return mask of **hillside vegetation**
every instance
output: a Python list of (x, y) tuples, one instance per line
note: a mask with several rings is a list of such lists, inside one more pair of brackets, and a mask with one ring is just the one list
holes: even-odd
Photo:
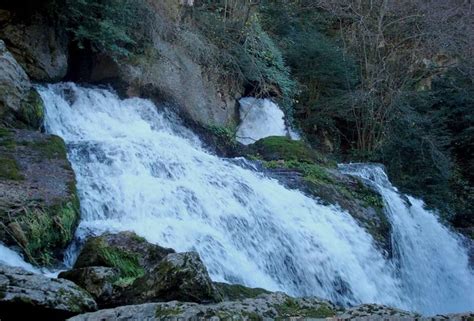
[[(122, 0), (51, 0), (43, 1), (6, 1), (4, 7), (15, 12), (15, 19), (25, 19), (39, 12), (60, 30), (66, 30), (70, 39), (69, 51), (108, 55), (120, 65), (124, 62), (142, 66), (144, 70), (152, 70), (151, 60), (167, 58), (152, 46), (158, 36), (176, 47), (183, 48), (187, 57), (197, 64), (204, 75), (219, 86), (218, 97), (228, 88), (228, 96), (249, 95), (274, 98), (282, 106), (289, 121), (293, 121), (313, 148), (338, 161), (371, 161), (385, 164), (393, 181), (406, 192), (422, 197), (430, 207), (438, 209), (444, 218), (459, 228), (472, 228), (474, 221), (472, 206), (474, 200), (473, 173), (474, 127), (473, 8), (469, 1), (441, 0), (421, 1), (353, 0), (198, 0), (194, 1)], [(222, 116), (215, 116), (208, 122), (233, 127), (231, 109)], [(68, 77), (75, 80), (70, 68)], [(161, 88), (153, 89), (166, 94)]]

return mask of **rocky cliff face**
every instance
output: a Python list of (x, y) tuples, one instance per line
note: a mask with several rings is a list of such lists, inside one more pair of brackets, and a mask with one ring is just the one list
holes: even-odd
[(29, 126), (34, 128), (38, 128), (42, 125), (43, 117), (43, 104), (36, 90), (33, 88), (28, 76), (23, 69), (17, 62), (13, 56), (7, 49), (4, 42), (0, 38), (0, 121), (2, 118), (4, 123), (20, 126)]
[[(66, 79), (91, 83), (110, 84), (125, 96), (137, 96), (146, 97), (158, 102), (166, 102), (182, 115), (198, 123), (206, 125), (227, 125), (237, 119), (237, 99), (243, 91), (242, 85), (231, 81), (223, 81), (214, 71), (211, 57), (215, 54), (212, 44), (196, 31), (184, 27), (181, 23), (184, 13), (183, 8), (193, 4), (189, 2), (168, 1), (164, 2), (145, 1), (147, 15), (139, 18), (147, 21), (147, 30), (136, 31), (147, 37), (137, 40), (143, 49), (127, 58), (120, 58), (105, 52), (99, 53), (76, 48), (62, 26), (44, 12), (34, 12), (26, 17), (17, 15), (14, 11), (4, 10), (0, 4), (0, 37), (5, 43), (8, 50), (24, 71), (23, 74), (15, 75), (15, 79), (24, 79), (28, 77), (34, 81), (56, 82)], [(18, 67), (12, 71), (18, 73)], [(74, 48), (73, 53), (68, 49)]]
[(143, 52), (133, 54), (128, 58), (117, 59), (106, 54), (94, 54), (77, 52), (73, 59), (78, 59), (73, 63), (81, 68), (71, 71), (70, 76), (74, 79), (95, 83), (112, 84), (122, 94), (129, 97), (139, 96), (149, 98), (158, 103), (167, 103), (185, 118), (189, 119), (202, 125), (215, 125), (224, 126), (237, 121), (237, 100), (243, 92), (243, 85), (230, 81), (224, 81), (213, 68), (212, 61), (217, 55), (216, 50), (210, 42), (196, 31), (183, 26), (180, 21), (183, 14), (180, 7), (175, 4), (164, 4), (158, 5), (150, 1), (147, 8), (153, 14), (148, 18), (150, 27), (148, 31), (150, 40), (145, 44)]
[(17, 19), (13, 13), (8, 13), (4, 19), (0, 23), (0, 39), (3, 39), (8, 49), (23, 68), (32, 80), (52, 82), (61, 80), (66, 74), (68, 65), (68, 38), (65, 30), (56, 27), (54, 21), (50, 21), (44, 16), (40, 14), (35, 14), (27, 19)]

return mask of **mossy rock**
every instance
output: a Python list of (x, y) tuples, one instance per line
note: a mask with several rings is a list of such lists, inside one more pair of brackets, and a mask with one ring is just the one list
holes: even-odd
[(84, 245), (75, 263), (74, 268), (81, 268), (93, 266), (100, 266), (117, 268), (120, 272), (120, 276), (124, 278), (136, 277), (143, 275), (145, 271), (149, 271), (154, 267), (167, 255), (174, 252), (174, 250), (149, 243), (143, 238), (132, 232), (125, 231), (118, 233), (108, 233), (98, 236), (89, 238)]
[(248, 146), (250, 155), (268, 161), (276, 161), (280, 160), (287, 161), (295, 161), (309, 163), (318, 162), (327, 163), (327, 160), (317, 152), (309, 147), (302, 141), (291, 140), (290, 138), (282, 136), (271, 136), (259, 140), (253, 144)]
[(99, 266), (115, 268), (119, 271), (120, 278), (124, 279), (129, 278), (134, 279), (144, 275), (145, 269), (139, 264), (139, 254), (109, 245), (102, 237), (89, 239), (82, 251), (75, 265), (75, 268), (81, 268), (89, 266)]
[(276, 320), (283, 320), (287, 319), (291, 317), (316, 318), (325, 318), (334, 317), (337, 312), (334, 306), (328, 304), (322, 303), (318, 305), (305, 305), (302, 301), (291, 298), (287, 298), (283, 304), (276, 305), (275, 308), (278, 312), (279, 316)]
[[(389, 256), (391, 255), (391, 239), (390, 241), (391, 228), (390, 224), (384, 212), (384, 203), (382, 197), (379, 193), (365, 185), (359, 178), (351, 177), (341, 174), (330, 164), (302, 162), (293, 160), (286, 161), (281, 160), (277, 161), (262, 161), (263, 165), (267, 168), (269, 174), (273, 176), (291, 188), (296, 188), (316, 198), (324, 204), (328, 205), (332, 204), (337, 205), (348, 212), (374, 239), (377, 245)], [(277, 174), (283, 170), (285, 175), (282, 177)]]
[(126, 295), (137, 303), (141, 303), (153, 301), (166, 301), (177, 300), (187, 302), (208, 303), (221, 301), (222, 297), (211, 280), (204, 264), (196, 252), (186, 252), (182, 253), (173, 253), (169, 254), (151, 271), (136, 281), (133, 285), (133, 289)]
[(62, 259), (62, 252), (72, 239), (80, 217), (80, 208), (75, 186), (75, 177), (66, 154), (66, 146), (60, 137), (27, 130), (0, 128), (0, 188), (3, 192), (0, 196), (0, 241), (8, 245), (16, 245), (23, 251), (27, 260), (36, 265), (51, 265)]
[(18, 113), (18, 119), (25, 123), (28, 126), (34, 129), (37, 129), (43, 126), (44, 116), (45, 110), (44, 103), (41, 97), (35, 89), (31, 89), (26, 101), (22, 106)]
[[(197, 253), (193, 252), (176, 253), (171, 249), (165, 248), (149, 243), (144, 239), (132, 232), (121, 232), (116, 234), (108, 233), (88, 239), (82, 249), (72, 270), (62, 274), (61, 276), (72, 280), (92, 291), (100, 307), (108, 307), (149, 302), (179, 300), (190, 302), (215, 302), (220, 300), (221, 296), (214, 286), (202, 261)], [(110, 291), (103, 290), (108, 283)], [(89, 278), (98, 279), (91, 284)], [(98, 269), (102, 266), (106, 269)]]
[(0, 156), (0, 179), (14, 180), (18, 181), (24, 179), (24, 177), (21, 173), (18, 165), (15, 159), (14, 159), (10, 157), (4, 157)]
[(252, 288), (237, 284), (232, 284), (216, 282), (214, 284), (217, 289), (221, 294), (224, 300), (232, 301), (253, 298), (255, 298), (262, 294), (267, 294), (271, 292), (261, 288)]

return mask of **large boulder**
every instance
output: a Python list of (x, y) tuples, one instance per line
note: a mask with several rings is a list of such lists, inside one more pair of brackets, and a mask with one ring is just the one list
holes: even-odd
[[(127, 274), (127, 270), (134, 270), (121, 265), (125, 261), (134, 262), (127, 265), (136, 265), (136, 270), (140, 269), (143, 273), (152, 269), (165, 257), (169, 254), (176, 252), (172, 249), (163, 247), (148, 242), (143, 238), (132, 232), (125, 231), (117, 233), (108, 233), (98, 236), (89, 238), (84, 245), (74, 265), (74, 268), (80, 268), (94, 266), (116, 267), (123, 273)], [(122, 260), (114, 260), (119, 257)]]
[(85, 291), (70, 281), (65, 280), (51, 279), (41, 275), (28, 272), (20, 268), (10, 267), (0, 264), (0, 320), (26, 320), (31, 318), (31, 316), (38, 320), (63, 320), (74, 315), (96, 310), (97, 308), (96, 304), (90, 295)]
[(59, 81), (66, 75), (68, 64), (68, 39), (66, 31), (56, 27), (43, 16), (38, 13), (26, 19), (13, 19), (0, 29), (0, 38), (4, 40), (8, 48), (15, 58), (24, 69), (31, 79), (38, 81)]
[(0, 120), (3, 119), (3, 122), (14, 124), (17, 119), (34, 128), (39, 128), (42, 124), (44, 113), (44, 108), (43, 103), (39, 95), (32, 86), (26, 73), (7, 49), (4, 42), (0, 39)]
[(133, 285), (133, 290), (129, 293), (135, 302), (143, 302), (164, 301), (177, 300), (202, 303), (219, 301), (220, 297), (209, 276), (206, 268), (196, 252), (187, 252), (168, 254), (155, 268), (136, 281)]
[(10, 246), (16, 246), (24, 253), (27, 260), (35, 265), (50, 265), (62, 259), (63, 251), (72, 239), (80, 217), (78, 198), (76, 194), (74, 173), (67, 158), (65, 145), (60, 137), (27, 130), (0, 128), (0, 241)]
[(120, 299), (117, 296), (121, 293), (117, 290), (118, 286), (117, 281), (120, 280), (120, 273), (119, 269), (115, 268), (96, 266), (91, 267), (79, 268), (73, 269), (69, 271), (61, 272), (58, 277), (61, 279), (66, 279), (71, 281), (78, 285), (92, 295), (100, 307), (107, 307), (114, 306), (114, 302)]
[(72, 270), (60, 273), (59, 277), (68, 279), (76, 283), (93, 295), (100, 307), (111, 307), (120, 305), (172, 300), (176, 299), (194, 302), (214, 302), (220, 299), (220, 295), (213, 285), (206, 269), (198, 254), (193, 252), (175, 253), (174, 250), (165, 248), (146, 242), (146, 240), (131, 232), (123, 232), (115, 234), (108, 233), (87, 240)]

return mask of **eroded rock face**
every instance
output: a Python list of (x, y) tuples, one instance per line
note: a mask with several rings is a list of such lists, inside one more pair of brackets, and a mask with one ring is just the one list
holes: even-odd
[(67, 158), (65, 145), (60, 137), (27, 130), (17, 130), (0, 128), (0, 241), (10, 246), (16, 246), (25, 253), (25, 258), (30, 262), (37, 265), (50, 265), (62, 258), (62, 252), (72, 239), (79, 219), (79, 202), (76, 194), (74, 173)]
[(203, 263), (196, 252), (175, 253), (174, 250), (165, 248), (149, 243), (144, 239), (131, 232), (122, 232), (115, 234), (109, 233), (89, 239), (80, 253), (73, 270), (61, 273), (59, 277), (68, 279), (78, 284), (93, 295), (100, 307), (112, 307), (121, 305), (172, 300), (176, 299), (194, 302), (214, 302), (220, 300), (221, 296), (214, 286)]
[(25, 70), (31, 79), (38, 81), (59, 81), (66, 75), (68, 64), (68, 39), (65, 30), (60, 30), (50, 24), (45, 17), (38, 14), (25, 21), (17, 21), (8, 23), (0, 29), (0, 38), (4, 40), (8, 48), (18, 62)]
[(25, 124), (38, 129), (41, 126), (44, 114), (44, 108), (43, 103), (37, 92), (33, 88), (27, 75), (21, 66), (17, 62), (11, 53), (7, 49), (4, 42), (0, 39), (0, 120), (6, 123), (13, 124), (18, 120), (22, 121)]
[(70, 281), (65, 280), (51, 279), (44, 276), (28, 272), (20, 268), (10, 267), (0, 264), (0, 320), (26, 320), (31, 318), (31, 316), (38, 320), (63, 320), (74, 315), (96, 310), (97, 308), (96, 304), (89, 294)]
[(237, 99), (240, 95), (220, 81), (215, 75), (205, 69), (188, 54), (181, 46), (167, 41), (161, 38), (157, 38), (151, 50), (156, 53), (150, 56), (144, 55), (134, 60), (124, 60), (117, 63), (107, 57), (99, 57), (92, 62), (92, 70), (90, 76), (85, 78), (92, 83), (110, 83), (128, 97), (147, 97), (158, 103), (167, 103), (176, 108), (176, 112), (201, 124), (208, 125), (215, 124), (223, 126), (232, 122), (236, 119), (237, 107)]

